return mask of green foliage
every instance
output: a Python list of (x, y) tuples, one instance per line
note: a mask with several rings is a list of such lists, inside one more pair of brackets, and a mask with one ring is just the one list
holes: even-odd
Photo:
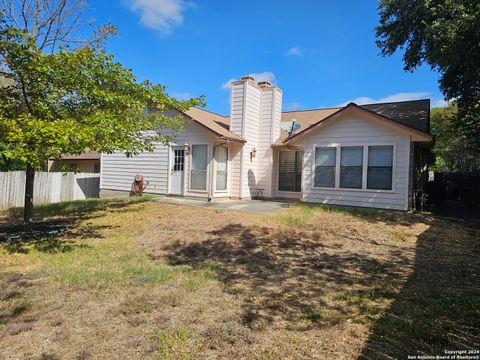
[(184, 121), (180, 116), (170, 117), (164, 112), (174, 109), (183, 110), (203, 103), (203, 99), (192, 99), (188, 101), (178, 101), (167, 96), (164, 87), (147, 81), (138, 82), (132, 71), (117, 62), (100, 47), (87, 46), (75, 49), (64, 46), (58, 53), (45, 54), (28, 35), (5, 23), (0, 23), (0, 52), (4, 67), (3, 76), (9, 80), (0, 87), (0, 145), (3, 158), (10, 161), (18, 161), (38, 169), (47, 162), (48, 158), (60, 158), (62, 154), (78, 154), (92, 150), (107, 153), (118, 151), (131, 155), (153, 150), (156, 143), (166, 143), (182, 129)]
[(470, 147), (480, 148), (480, 73), (479, 69), (480, 49), (480, 1), (462, 0), (380, 0), (379, 8), (380, 18), (380, 25), (376, 28), (377, 44), (381, 49), (383, 55), (390, 56), (399, 49), (405, 50), (403, 58), (405, 70), (411, 71), (426, 61), (433, 69), (440, 72), (440, 87), (446, 99), (456, 99), (459, 110), (455, 125), (464, 136), (463, 141), (467, 141)]
[(433, 108), (431, 112), (431, 131), (435, 138), (435, 143), (433, 150), (435, 155), (436, 161), (432, 168), (433, 171), (467, 171), (480, 170), (480, 154), (476, 148), (466, 139), (467, 137), (464, 133), (457, 125), (456, 119), (458, 118), (458, 108), (455, 104), (451, 104), (445, 108)]

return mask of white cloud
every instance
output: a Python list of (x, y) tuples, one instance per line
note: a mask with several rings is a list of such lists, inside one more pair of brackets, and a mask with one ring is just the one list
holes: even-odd
[(185, 101), (195, 97), (193, 95), (187, 92), (178, 92), (180, 93), (175, 93), (171, 94), (171, 98), (172, 97), (180, 101)]
[(338, 106), (344, 106), (351, 102), (353, 102), (359, 105), (375, 103), (394, 102), (416, 100), (428, 97), (431, 94), (427, 92), (403, 92), (401, 93), (394, 94), (383, 98), (377, 99), (365, 96), (358, 97), (354, 99), (346, 101)]
[(301, 48), (297, 46), (295, 46), (288, 50), (286, 54), (288, 56), (292, 56), (299, 57), (303, 56), (303, 52)]
[(431, 107), (447, 107), (449, 104), (449, 102), (443, 99), (439, 99), (433, 102), (432, 101)]
[(157, 31), (164, 36), (172, 33), (174, 27), (183, 24), (183, 12), (192, 4), (183, 0), (125, 0), (130, 10), (140, 15), (140, 23), (146, 27)]
[[(255, 73), (251, 73), (246, 75), (246, 76), (250, 76), (254, 78), (256, 82), (268, 81), (268, 82), (272, 84), (272, 85), (276, 83), (276, 79), (275, 75), (271, 72), (265, 71), (267, 72)], [(228, 81), (221, 85), (221, 88), (226, 90), (230, 90), (232, 82), (237, 80), (239, 79), (233, 79), (233, 78), (228, 80)]]
[(290, 102), (292, 103), (285, 104), (285, 110), (299, 110), (297, 109), (301, 108), (301, 104), (298, 102)]

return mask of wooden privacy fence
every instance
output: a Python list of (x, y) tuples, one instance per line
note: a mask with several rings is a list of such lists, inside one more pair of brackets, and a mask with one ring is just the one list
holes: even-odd
[(430, 200), (435, 204), (440, 205), (444, 203), (448, 200), (462, 201), (464, 203), (474, 207), (480, 210), (480, 171), (474, 172), (436, 172), (434, 175), (434, 181), (428, 184), (428, 192)]
[[(38, 172), (35, 174), (34, 193), (34, 204), (41, 204), (84, 199), (99, 196), (99, 191), (100, 175), (91, 173), (76, 173), (70, 172), (66, 173), (58, 172)], [(24, 202), (25, 184), (25, 171), (14, 171), (12, 172), (0, 172), (0, 209), (23, 206)]]

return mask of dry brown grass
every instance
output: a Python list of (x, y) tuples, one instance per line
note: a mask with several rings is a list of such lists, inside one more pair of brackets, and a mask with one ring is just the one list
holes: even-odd
[[(51, 238), (3, 243), (0, 252), (0, 354), (3, 358), (63, 359), (136, 358), (180, 359), (213, 358), (274, 359), (283, 358), (334, 358), (338, 359), (396, 357), (415, 352), (430, 353), (479, 343), (479, 234), (478, 223), (457, 223), (410, 214), (300, 206), (270, 216), (142, 202), (103, 201), (41, 209), (40, 214), (46, 220), (67, 221), (72, 230)], [(12, 215), (6, 214), (0, 221), (0, 226), (12, 223)]]

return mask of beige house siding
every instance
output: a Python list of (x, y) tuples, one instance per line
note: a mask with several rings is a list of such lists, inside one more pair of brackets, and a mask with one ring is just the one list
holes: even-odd
[[(409, 168), (410, 150), (410, 138), (408, 134), (397, 131), (365, 117), (356, 116), (352, 114), (338, 120), (305, 136), (304, 141), (303, 201), (307, 202), (327, 204), (406, 210), (408, 206)], [(315, 148), (319, 146), (355, 146), (358, 145), (394, 145), (393, 182), (393, 190), (385, 190), (351, 189), (329, 188), (318, 188), (314, 186), (314, 174)], [(364, 172), (367, 161), (364, 154)]]

